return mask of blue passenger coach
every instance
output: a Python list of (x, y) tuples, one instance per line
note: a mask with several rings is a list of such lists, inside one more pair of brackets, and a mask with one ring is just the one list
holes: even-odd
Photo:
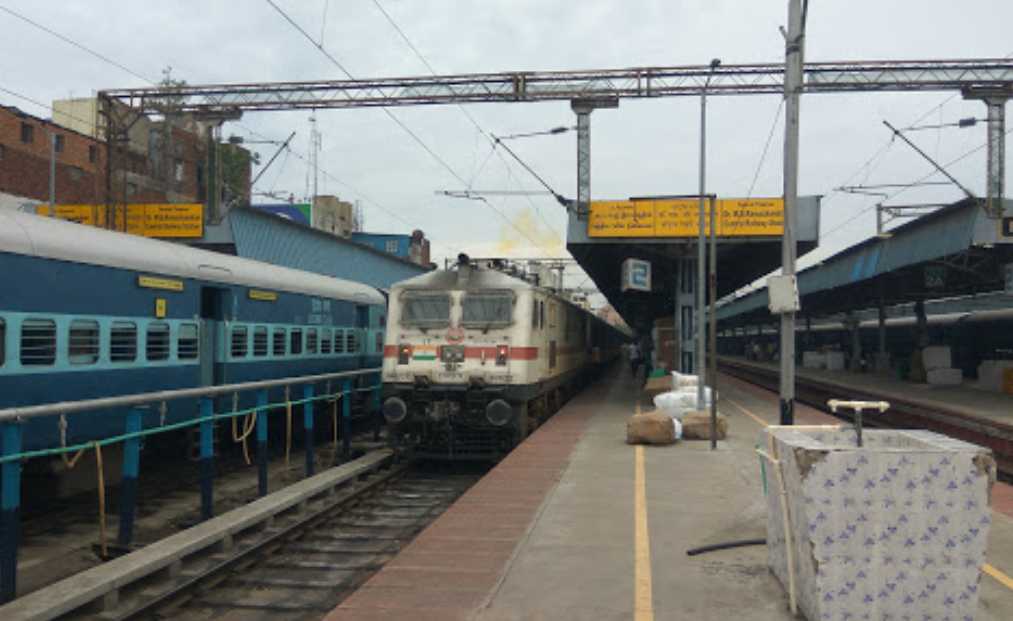
[[(17, 212), (0, 213), (0, 408), (190, 387), (380, 367), (386, 309), (383, 294), (370, 286), (188, 247)], [(62, 441), (58, 416), (27, 420), (23, 448), (32, 449), (84, 442), (123, 432), (123, 417), (109, 411), (68, 415)], [(197, 417), (197, 401), (174, 401), (162, 412), (156, 407), (144, 416), (145, 427)]]

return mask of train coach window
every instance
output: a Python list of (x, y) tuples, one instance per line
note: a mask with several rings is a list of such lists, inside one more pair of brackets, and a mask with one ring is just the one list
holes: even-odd
[(494, 293), (470, 293), (465, 295), (462, 302), (462, 325), (474, 327), (485, 327), (509, 325), (512, 321), (514, 296), (512, 292), (496, 292)]
[(318, 353), (318, 333), (316, 328), (307, 329), (307, 333), (306, 354), (314, 354)]
[(6, 324), (4, 319), (0, 318), (0, 366), (3, 366), (5, 362), (6, 346)]
[(343, 330), (335, 330), (334, 337), (334, 354), (341, 354), (345, 353), (345, 338)]
[(168, 360), (170, 355), (170, 331), (168, 323), (156, 322), (148, 325), (146, 336), (146, 357), (148, 361), (155, 361)]
[(351, 354), (358, 353), (359, 349), (359, 345), (356, 330), (348, 330), (346, 333), (345, 346), (346, 352)]
[(325, 354), (330, 354), (332, 349), (332, 333), (330, 329), (324, 329), (321, 331), (320, 346), (320, 353)]
[(539, 328), (539, 315), (538, 311), (539, 307), (539, 303), (537, 299), (533, 299), (532, 320), (532, 328)]
[(68, 359), (71, 364), (80, 365), (93, 364), (97, 362), (99, 351), (99, 325), (97, 321), (89, 320), (75, 320), (70, 323), (68, 347)]
[(54, 320), (38, 319), (26, 319), (21, 325), (21, 348), (20, 361), (22, 365), (29, 366), (51, 365), (55, 363), (56, 353), (56, 326)]
[(275, 356), (284, 356), (286, 353), (286, 328), (275, 328), (272, 333), (272, 354)]
[(290, 355), (298, 355), (302, 354), (303, 348), (303, 338), (301, 329), (292, 329), (290, 333)]
[(265, 357), (268, 353), (268, 331), (266, 326), (255, 326), (253, 332), (253, 355), (256, 357)]
[(420, 292), (406, 292), (401, 299), (401, 324), (405, 326), (415, 326), (425, 328), (445, 326), (449, 324), (451, 299), (449, 295)]
[(190, 323), (180, 324), (177, 342), (178, 359), (182, 359), (189, 360), (198, 358), (199, 352), (198, 325)]
[(233, 326), (231, 332), (231, 346), (230, 350), (232, 358), (243, 358), (247, 356), (248, 350), (248, 331), (246, 326)]
[(118, 321), (112, 323), (110, 334), (110, 362), (133, 362), (137, 356), (137, 327), (135, 323), (131, 322), (127, 322)]

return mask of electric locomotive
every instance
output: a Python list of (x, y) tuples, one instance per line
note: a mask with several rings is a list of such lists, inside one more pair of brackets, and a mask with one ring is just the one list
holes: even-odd
[(616, 357), (627, 335), (561, 295), (557, 287), (547, 286), (545, 274), (529, 274), (501, 260), (472, 261), (462, 254), (455, 267), (423, 274), (394, 285), (389, 296), (389, 317), (386, 331), (383, 366), (384, 392), (382, 410), (394, 440), (411, 442), (419, 455), (450, 459), (493, 459), (506, 453), (563, 404), (593, 372)]

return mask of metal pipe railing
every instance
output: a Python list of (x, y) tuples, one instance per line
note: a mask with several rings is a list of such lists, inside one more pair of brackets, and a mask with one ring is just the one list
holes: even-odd
[(382, 369), (378, 367), (366, 369), (306, 376), (300, 376), (240, 383), (150, 392), (82, 400), (59, 402), (48, 404), (0, 409), (0, 423), (21, 421), (31, 418), (111, 408), (126, 407), (189, 398), (209, 397), (238, 392), (325, 381), (380, 373)]

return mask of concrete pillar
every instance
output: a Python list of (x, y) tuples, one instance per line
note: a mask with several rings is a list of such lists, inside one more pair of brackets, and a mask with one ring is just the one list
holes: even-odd
[(860, 321), (857, 315), (853, 311), (848, 313), (845, 321), (845, 325), (848, 329), (850, 333), (852, 342), (851, 347), (852, 354), (849, 365), (849, 369), (853, 372), (858, 372), (862, 370), (861, 360), (862, 358), (862, 351), (860, 329)]

